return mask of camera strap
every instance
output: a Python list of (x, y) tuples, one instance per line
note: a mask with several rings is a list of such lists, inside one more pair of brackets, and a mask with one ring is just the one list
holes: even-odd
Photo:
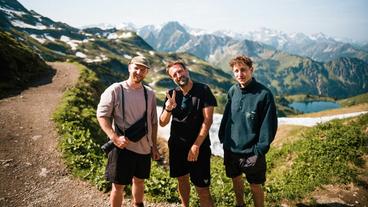
[[(145, 86), (142, 84), (144, 92), (145, 102), (145, 110), (144, 117), (146, 117), (146, 123), (148, 123), (147, 118), (148, 99), (147, 91)], [(124, 98), (124, 89), (121, 83), (120, 85), (122, 93), (122, 101), (121, 99), (122, 103), (122, 107), (123, 121), (125, 124), (125, 115)], [(124, 126), (122, 131), (117, 125), (115, 121), (115, 128), (123, 135), (125, 135), (125, 131)], [(145, 128), (146, 130), (146, 135), (147, 133), (147, 127)]]

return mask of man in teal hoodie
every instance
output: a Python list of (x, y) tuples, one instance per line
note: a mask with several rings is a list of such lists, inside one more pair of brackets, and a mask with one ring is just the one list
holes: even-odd
[(241, 175), (245, 173), (248, 183), (249, 181), (255, 207), (264, 207), (264, 194), (262, 186), (266, 180), (266, 161), (265, 156), (268, 151), (277, 131), (277, 121), (276, 108), (273, 96), (270, 90), (260, 83), (256, 81), (252, 74), (254, 71), (251, 58), (244, 56), (238, 56), (230, 61), (231, 68), (237, 83), (230, 88), (228, 92), (228, 98), (219, 131), (219, 138), (221, 143), (223, 143), (224, 153), (224, 160), (226, 175), (232, 179), (236, 198), (236, 206), (244, 206), (244, 183)]

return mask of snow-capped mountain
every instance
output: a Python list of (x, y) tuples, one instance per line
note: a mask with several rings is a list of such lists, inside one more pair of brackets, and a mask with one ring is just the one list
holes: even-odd
[(368, 56), (365, 52), (349, 43), (339, 41), (322, 33), (308, 35), (301, 33), (296, 33), (288, 34), (280, 31), (263, 28), (262, 29), (255, 31), (247, 33), (245, 37), (248, 39), (265, 43), (274, 47), (279, 50), (281, 50), (293, 54), (310, 57), (315, 60), (324, 62), (333, 60), (340, 57), (354, 57), (362, 59), (368, 62)]
[(184, 25), (175, 21), (156, 26), (154, 25), (149, 25), (138, 27), (133, 24), (126, 23), (119, 27), (136, 31), (142, 38), (154, 48), (161, 51), (182, 52), (189, 52), (201, 58), (207, 60), (217, 48), (227, 46), (228, 43), (236, 41), (250, 40), (260, 42), (271, 46), (278, 50), (297, 55), (309, 57), (317, 61), (327, 62), (340, 57), (355, 57), (368, 62), (368, 55), (363, 43), (355, 42), (351, 40), (334, 38), (321, 33), (309, 35), (302, 33), (287, 33), (277, 30), (266, 28), (261, 28), (257, 30), (244, 33), (235, 32), (230, 30), (219, 30), (213, 32)]
[(17, 1), (13, 1), (1, 0), (0, 12), (1, 24), (4, 28), (15, 27), (20, 30), (29, 32), (40, 33), (43, 31), (50, 31), (51, 34), (53, 30), (54, 31), (60, 31), (65, 30), (71, 33), (78, 33), (79, 29), (74, 28), (64, 23), (56, 22), (48, 18), (41, 15), (34, 11), (29, 11), (25, 8)]
[[(367, 53), (362, 50), (358, 53), (347, 43), (342, 43), (321, 34), (310, 36), (299, 33), (290, 35), (270, 30), (251, 35), (247, 38), (228, 31), (218, 31), (214, 33), (189, 28), (177, 22), (170, 22), (159, 27), (150, 25), (135, 29), (147, 40), (145, 41), (131, 29), (136, 28), (133, 24), (125, 24), (125, 28), (129, 27), (129, 30), (119, 30), (115, 28), (103, 29), (97, 27), (78, 29), (60, 22), (55, 22), (32, 11), (27, 10), (15, 0), (0, 0), (0, 28), (14, 35), (16, 39), (28, 45), (38, 54), (47, 61), (71, 59), (85, 63), (92, 67), (100, 68), (99, 72), (111, 70), (119, 72), (126, 71), (126, 66), (132, 56), (142, 54), (150, 58), (154, 65), (156, 71), (153, 86), (165, 87), (171, 83), (162, 70), (167, 60), (179, 58), (184, 58), (193, 70), (193, 79), (210, 84), (220, 95), (230, 87), (232, 78), (229, 74), (224, 72), (229, 68), (228, 61), (236, 55), (245, 54), (251, 57), (255, 62), (255, 77), (266, 85), (276, 94), (290, 94), (305, 93), (331, 96), (336, 97), (345, 97), (366, 92), (368, 88), (368, 65), (364, 58)], [(294, 55), (275, 48), (276, 46), (292, 50), (292, 44), (305, 46), (305, 50), (323, 51), (323, 54), (342, 54), (346, 56), (325, 63), (299, 55)], [(107, 81), (115, 81), (106, 73), (103, 79)], [(157, 52), (153, 49), (170, 52)], [(255, 41), (250, 38), (260, 40)], [(357, 54), (362, 54), (360, 58)]]
[[(152, 46), (157, 50), (189, 52), (207, 60), (215, 49), (213, 48), (226, 47), (228, 43), (232, 43), (237, 41), (250, 40), (260, 42), (271, 46), (278, 50), (297, 55), (309, 57), (315, 60), (325, 62), (333, 60), (340, 57), (355, 57), (368, 62), (368, 53), (361, 48), (348, 43), (339, 41), (322, 33), (308, 35), (301, 33), (294, 33), (288, 34), (281, 31), (264, 28), (258, 30), (245, 33), (239, 33), (226, 30), (211, 32), (198, 29), (192, 29), (188, 26), (182, 25), (178, 22), (169, 22), (160, 28), (149, 26), (138, 29), (138, 33)], [(174, 44), (172, 41), (176, 41)]]

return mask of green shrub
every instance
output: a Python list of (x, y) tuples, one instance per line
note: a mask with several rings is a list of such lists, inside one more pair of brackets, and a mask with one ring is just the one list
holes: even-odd
[(102, 143), (106, 141), (106, 137), (100, 129), (97, 121), (95, 109), (97, 105), (97, 94), (101, 93), (103, 87), (94, 73), (81, 65), (77, 64), (77, 65), (80, 70), (80, 76), (76, 86), (68, 90), (65, 94), (62, 102), (54, 114), (54, 120), (61, 138), (59, 144), (67, 165), (74, 175), (92, 181), (100, 190), (104, 190), (108, 189), (108, 184), (103, 177), (106, 160), (105, 156), (99, 147)]

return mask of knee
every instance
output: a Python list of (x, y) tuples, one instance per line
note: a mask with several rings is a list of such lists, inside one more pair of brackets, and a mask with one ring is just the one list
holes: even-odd
[(138, 185), (143, 185), (144, 183), (144, 179), (140, 179), (135, 177), (133, 177), (133, 182), (132, 180), (133, 184)]
[(196, 189), (199, 195), (205, 197), (206, 197), (210, 196), (210, 192), (209, 187), (196, 187)]
[(239, 186), (237, 187), (242, 186), (244, 185), (243, 178), (242, 176), (238, 176), (233, 178), (232, 177), (232, 181), (234, 186)]
[(112, 191), (115, 192), (122, 192), (123, 188), (124, 190), (124, 185), (116, 184), (113, 183), (112, 186)]
[(189, 183), (189, 175), (183, 175), (185, 176), (181, 176), (177, 178), (179, 182), (180, 183)]
[(262, 191), (262, 185), (260, 184), (250, 184), (251, 191), (253, 192), (257, 192)]
[(240, 176), (237, 176), (233, 178), (232, 179), (233, 182), (242, 182), (243, 180), (243, 179), (242, 175), (238, 175)]

